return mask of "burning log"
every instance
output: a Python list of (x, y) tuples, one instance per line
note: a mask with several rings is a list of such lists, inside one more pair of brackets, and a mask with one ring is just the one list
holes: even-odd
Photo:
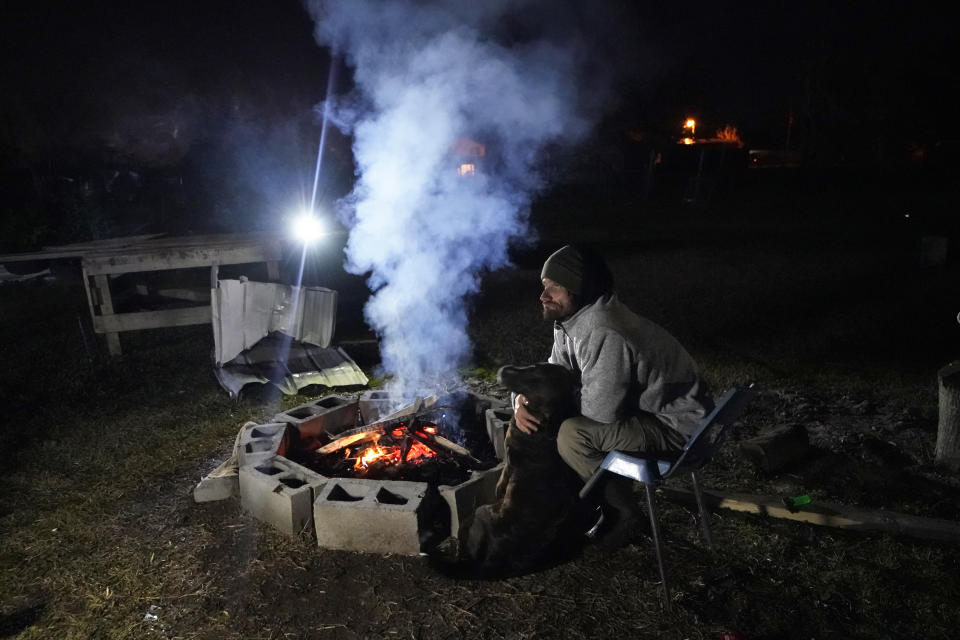
[(426, 437), (419, 433), (415, 433), (414, 437), (421, 441), (435, 451), (440, 452), (461, 460), (471, 468), (479, 468), (484, 464), (471, 454), (470, 451), (434, 432), (426, 431)]
[(342, 434), (335, 440), (317, 449), (318, 453), (324, 455), (333, 453), (354, 444), (370, 441), (377, 441), (384, 432), (384, 427), (380, 425), (373, 427), (362, 427), (359, 429), (347, 431)]

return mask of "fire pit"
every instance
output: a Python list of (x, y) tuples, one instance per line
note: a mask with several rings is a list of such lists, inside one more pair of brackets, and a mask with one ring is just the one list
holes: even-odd
[(491, 501), (500, 470), (493, 440), (502, 437), (503, 402), (464, 391), (424, 405), (419, 402), (385, 418), (379, 417), (399, 401), (378, 390), (355, 398), (334, 395), (278, 414), (270, 424), (247, 426), (239, 438), (239, 486), (242, 506), (254, 515), (292, 535), (314, 531), (319, 545), (328, 548), (416, 555), (458, 530), (460, 522), (480, 505)]

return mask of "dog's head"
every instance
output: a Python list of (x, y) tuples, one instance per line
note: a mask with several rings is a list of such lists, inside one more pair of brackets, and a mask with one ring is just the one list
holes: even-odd
[(575, 396), (577, 380), (574, 374), (563, 366), (546, 363), (538, 363), (533, 365), (523, 366), (506, 365), (498, 370), (498, 381), (506, 388), (515, 393), (524, 395), (528, 401), (527, 410), (541, 420), (541, 424), (556, 429), (561, 421), (576, 414), (577, 410)]

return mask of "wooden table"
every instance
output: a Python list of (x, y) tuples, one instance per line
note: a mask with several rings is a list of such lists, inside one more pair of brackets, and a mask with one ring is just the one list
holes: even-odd
[(211, 309), (208, 299), (206, 305), (126, 313), (115, 313), (109, 285), (109, 276), (138, 272), (161, 271), (189, 268), (210, 268), (211, 289), (217, 287), (218, 266), (253, 263), (265, 263), (270, 281), (279, 281), (279, 262), (282, 258), (283, 236), (249, 233), (169, 237), (157, 234), (135, 236), (44, 248), (38, 252), (0, 255), (0, 263), (33, 260), (79, 258), (93, 327), (97, 333), (105, 334), (110, 355), (121, 355), (119, 332), (211, 323)]

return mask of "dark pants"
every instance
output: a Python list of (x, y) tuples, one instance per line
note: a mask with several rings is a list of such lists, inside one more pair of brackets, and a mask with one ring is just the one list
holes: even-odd
[(641, 415), (610, 423), (601, 423), (582, 416), (567, 419), (561, 424), (558, 434), (557, 445), (561, 458), (585, 481), (595, 472), (608, 452), (613, 450), (654, 452), (661, 451), (678, 451), (684, 446), (686, 439), (683, 435), (666, 426), (651, 415)]

